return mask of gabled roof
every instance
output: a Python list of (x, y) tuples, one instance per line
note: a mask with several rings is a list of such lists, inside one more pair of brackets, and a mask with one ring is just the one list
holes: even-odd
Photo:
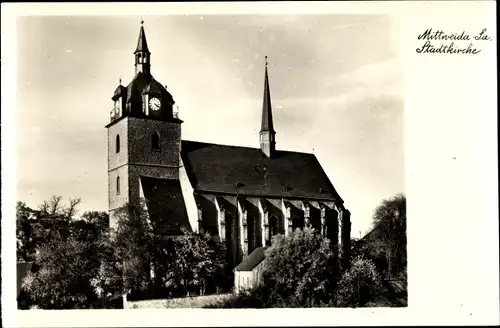
[(182, 235), (181, 227), (186, 227), (189, 231), (191, 229), (179, 180), (161, 179), (141, 176), (140, 178), (142, 189), (151, 221), (158, 224), (157, 231), (162, 234), (175, 235)]
[(326, 175), (316, 157), (312, 154), (284, 151), (276, 151), (275, 157), (269, 158), (258, 148), (240, 147), (188, 141), (183, 140), (181, 150), (182, 159), (191, 184), (195, 190), (209, 192), (247, 196), (298, 198), (329, 200), (335, 200), (343, 202)]
[(265, 258), (265, 251), (268, 247), (258, 247), (249, 255), (245, 258), (243, 260), (234, 270), (237, 271), (250, 271), (263, 261)]

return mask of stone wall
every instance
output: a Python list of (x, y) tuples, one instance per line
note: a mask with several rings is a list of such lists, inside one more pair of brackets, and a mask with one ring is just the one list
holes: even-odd
[[(133, 204), (138, 204), (140, 199), (140, 191), (139, 176), (172, 179), (179, 179), (181, 135), (181, 124), (177, 123), (131, 117), (126, 117), (108, 127), (108, 192), (109, 200), (110, 220), (111, 224), (113, 220), (113, 211), (129, 202)], [(152, 148), (152, 137), (153, 133), (159, 133), (160, 149), (156, 150)], [(116, 138), (118, 134), (120, 139), (120, 151), (116, 153)], [(117, 177), (120, 177), (120, 193), (117, 193)]]

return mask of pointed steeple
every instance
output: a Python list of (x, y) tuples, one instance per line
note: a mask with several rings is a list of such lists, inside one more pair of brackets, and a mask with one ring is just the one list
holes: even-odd
[(138, 41), (136, 50), (134, 51), (135, 57), (135, 68), (136, 74), (142, 72), (147, 75), (150, 75), (150, 52), (148, 47), (145, 33), (143, 25), (145, 21), (141, 20), (141, 24)]
[(261, 132), (267, 131), (274, 132), (273, 125), (272, 111), (271, 102), (270, 90), (269, 85), (268, 70), (267, 68), (268, 64), (267, 60), (267, 56), (265, 56), (265, 74), (264, 89), (264, 93), (262, 113)]
[(148, 47), (145, 33), (143, 25), (145, 21), (141, 20), (141, 25), (140, 30), (137, 47), (134, 53), (143, 52), (150, 54)]
[(261, 127), (260, 136), (260, 143), (261, 149), (268, 157), (272, 157), (275, 152), (275, 133), (273, 123), (272, 111), (270, 91), (269, 83), (268, 70), (267, 68), (268, 64), (267, 60), (267, 56), (265, 56), (265, 70), (264, 93), (262, 115)]

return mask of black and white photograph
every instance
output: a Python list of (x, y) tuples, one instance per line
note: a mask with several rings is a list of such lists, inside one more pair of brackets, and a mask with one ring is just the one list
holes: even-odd
[[(18, 182), (17, 225), (17, 249), (20, 308), (66, 309), (90, 308), (197, 307), (220, 308), (407, 306), (406, 246), (406, 199), (404, 193), (403, 87), (402, 71), (391, 45), (391, 18), (381, 15), (269, 16), (193, 15), (149, 17), (24, 17), (19, 20), (19, 116), (26, 127), (18, 147), (24, 173)], [(362, 189), (352, 184), (355, 180), (364, 180)]]
[[(424, 61), (441, 56), (452, 58), (479, 57), (490, 51), (493, 31), (483, 30), (466, 51), (420, 53), (418, 49), (438, 49), (439, 44), (459, 39), (447, 48), (467, 47), (467, 41), (445, 31), (432, 36), (440, 27), (430, 25), (412, 37), (410, 49), (403, 48), (402, 18), (388, 12), (260, 13), (250, 10), (235, 14), (197, 11), (175, 12), (128, 11), (118, 15), (111, 12), (25, 15), (15, 17), (15, 110), (11, 112), (16, 173), (10, 194), (15, 251), (15, 307), (21, 313), (48, 310), (138, 310), (200, 309), (226, 311), (233, 309), (407, 309), (411, 304), (410, 290), (418, 291), (418, 277), (407, 270), (430, 270), (416, 264), (422, 255), (411, 256), (409, 240), (415, 230), (414, 248), (425, 242), (426, 232), (407, 226), (407, 212), (412, 223), (420, 220), (415, 207), (407, 211), (407, 203), (422, 205), (422, 193), (412, 193), (407, 182), (419, 180), (411, 150), (409, 118), (421, 128), (413, 113), (415, 95), (408, 97), (415, 74), (410, 75), (408, 53)], [(449, 159), (465, 161), (455, 147), (455, 154), (443, 149)], [(6, 174), (2, 155), (2, 182)], [(436, 132), (432, 122), (428, 131)]]

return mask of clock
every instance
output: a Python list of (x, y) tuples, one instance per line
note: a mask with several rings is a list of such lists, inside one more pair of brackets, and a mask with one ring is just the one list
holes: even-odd
[(149, 107), (152, 111), (156, 111), (160, 109), (161, 105), (161, 103), (159, 99), (155, 97), (154, 97), (149, 100)]

